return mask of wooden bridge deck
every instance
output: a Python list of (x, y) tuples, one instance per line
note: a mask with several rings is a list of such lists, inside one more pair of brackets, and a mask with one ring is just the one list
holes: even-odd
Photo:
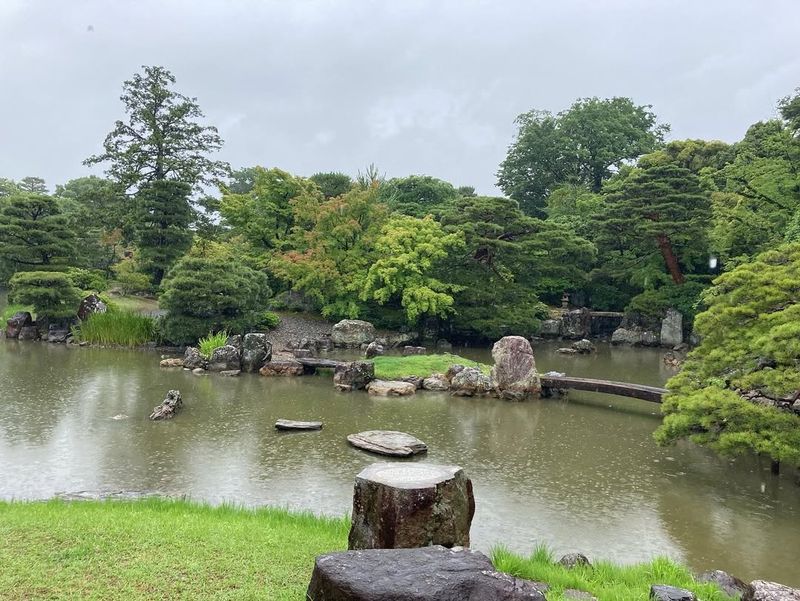
[(571, 389), (603, 393), (635, 398), (642, 400), (661, 403), (663, 395), (667, 393), (667, 389), (639, 384), (593, 379), (563, 376), (548, 376), (542, 375), (540, 378), (543, 389)]
[[(551, 376), (541, 375), (540, 378), (543, 389), (570, 389), (610, 394), (634, 398), (652, 402), (660, 403), (667, 389), (639, 384), (593, 379), (563, 376)], [(338, 365), (346, 362), (314, 357), (312, 358), (299, 358), (295, 360), (309, 368), (334, 368)]]

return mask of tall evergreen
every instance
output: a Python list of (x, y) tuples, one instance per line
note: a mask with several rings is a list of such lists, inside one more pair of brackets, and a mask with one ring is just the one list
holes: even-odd
[(598, 242), (601, 247), (632, 253), (641, 260), (654, 253), (660, 254), (667, 271), (675, 284), (683, 284), (685, 280), (685, 266), (694, 264), (708, 252), (706, 233), (710, 216), (710, 201), (701, 189), (697, 176), (688, 169), (672, 163), (654, 165), (632, 171), (628, 176), (612, 188), (612, 192), (607, 196), (605, 209), (596, 217)]
[(193, 234), (189, 228), (194, 214), (188, 200), (191, 189), (189, 185), (181, 182), (165, 180), (151, 182), (143, 187), (137, 195), (138, 210), (137, 239), (139, 250), (138, 259), (143, 271), (151, 276), (154, 286), (158, 286), (168, 269), (190, 248)]

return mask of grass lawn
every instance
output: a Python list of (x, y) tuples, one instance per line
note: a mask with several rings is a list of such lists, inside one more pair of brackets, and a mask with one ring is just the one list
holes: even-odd
[(483, 364), (452, 354), (436, 354), (432, 355), (386, 356), (374, 357), (375, 371), (375, 377), (379, 379), (392, 379), (407, 376), (427, 377), (434, 373), (445, 373), (452, 364), (459, 364), (471, 367), (479, 367), (485, 374), (489, 373), (491, 366)]
[(496, 548), (491, 555), (496, 569), (523, 578), (548, 583), (551, 587), (546, 596), (548, 601), (561, 601), (565, 599), (562, 593), (566, 589), (575, 589), (589, 592), (601, 601), (639, 601), (649, 599), (650, 585), (663, 584), (692, 590), (701, 601), (726, 601), (730, 599), (716, 585), (697, 583), (689, 570), (666, 558), (657, 558), (648, 563), (620, 566), (604, 561), (594, 561), (592, 567), (579, 567), (568, 569), (559, 564), (548, 549), (540, 547), (527, 558), (514, 554), (502, 548)]
[[(117, 600), (188, 599), (240, 600), (259, 599), (301, 601), (304, 597), (317, 554), (346, 549), (349, 519), (323, 518), (272, 508), (253, 510), (229, 507), (215, 507), (191, 502), (153, 498), (128, 501), (88, 501), (0, 502), (0, 599), (38, 600), (43, 599)], [(498, 570), (550, 584), (547, 601), (561, 601), (564, 588), (574, 588), (590, 592), (603, 601), (638, 601), (648, 598), (650, 584), (658, 583), (689, 588), (703, 601), (723, 601), (728, 599), (714, 585), (697, 584), (686, 569), (664, 558), (633, 566), (617, 566), (607, 562), (596, 562), (594, 569), (580, 568), (569, 570), (556, 563), (548, 550), (539, 548), (527, 559), (498, 548), (491, 557)]]
[(15, 502), (0, 503), (0, 599), (89, 599), (104, 600), (157, 599), (249, 599), (302, 600), (309, 582), (316, 554), (346, 548), (349, 523), (345, 518), (325, 519), (273, 509), (246, 510), (227, 507), (216, 508), (182, 501), (149, 499), (130, 501), (53, 501), (29, 503)]
[(157, 299), (129, 295), (125, 296), (111, 295), (110, 298), (111, 303), (121, 310), (130, 312), (141, 313), (152, 313), (159, 310), (159, 304)]

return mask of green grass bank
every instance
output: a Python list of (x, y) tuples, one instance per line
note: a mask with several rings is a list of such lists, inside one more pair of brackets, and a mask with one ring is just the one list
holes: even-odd
[[(261, 599), (302, 601), (317, 554), (346, 549), (349, 521), (345, 518), (325, 518), (273, 508), (252, 510), (226, 506), (216, 507), (185, 501), (150, 498), (130, 501), (92, 501), (0, 502), (0, 599), (79, 599), (106, 600), (194, 599), (237, 600)], [(639, 601), (647, 598), (650, 584), (657, 582), (692, 589), (703, 601), (722, 601), (728, 599), (712, 585), (695, 583), (689, 571), (664, 558), (645, 564), (621, 567), (605, 562), (597, 562), (593, 571), (582, 568), (568, 570), (554, 562), (551, 553), (539, 548), (528, 559), (499, 548), (492, 555), (496, 566), (504, 572), (552, 584), (547, 601), (559, 601), (565, 588), (576, 588), (590, 592), (603, 601)]]
[(479, 363), (454, 354), (432, 354), (430, 355), (391, 356), (386, 355), (374, 357), (375, 377), (379, 379), (392, 379), (407, 376), (427, 377), (434, 373), (445, 373), (452, 364), (459, 364), (470, 367), (477, 367), (487, 374), (491, 371), (491, 366)]

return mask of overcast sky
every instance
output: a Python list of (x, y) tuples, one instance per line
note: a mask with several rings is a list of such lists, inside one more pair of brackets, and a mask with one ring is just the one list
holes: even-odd
[(196, 97), (210, 124), (217, 126), (226, 143), (220, 157), (235, 166), (277, 166), (300, 175), (333, 170), (354, 174), (372, 161), (389, 177), (426, 174), (495, 194), (495, 172), (515, 134), (514, 116), (532, 108), (560, 111), (578, 97), (630, 96), (639, 104), (652, 104), (661, 121), (672, 124), (671, 138), (740, 139), (749, 124), (775, 115), (776, 101), (800, 85), (800, 0), (606, 0), (378, 1), (154, 0), (0, 0), (0, 177), (42, 176), (51, 186), (92, 172), (80, 162), (97, 151), (114, 121), (123, 116), (120, 85), (144, 64), (163, 65), (177, 77), (177, 91)]

